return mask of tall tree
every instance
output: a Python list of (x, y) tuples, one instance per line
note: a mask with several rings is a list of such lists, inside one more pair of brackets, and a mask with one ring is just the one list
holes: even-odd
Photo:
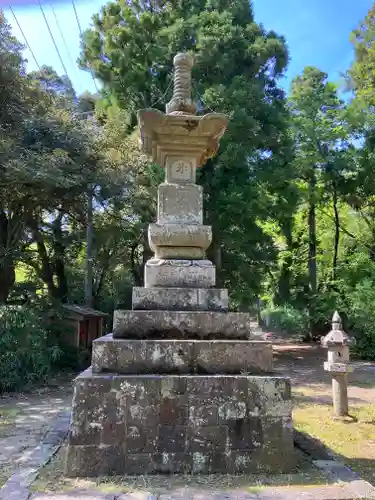
[(313, 326), (318, 287), (318, 271), (317, 267), (318, 251), (318, 239), (316, 221), (318, 207), (325, 200), (332, 204), (334, 213), (335, 231), (332, 252), (332, 272), (331, 279), (335, 279), (340, 232), (340, 224), (338, 208), (338, 202), (339, 184), (342, 180), (343, 173), (350, 168), (350, 162), (347, 153), (350, 148), (350, 126), (347, 120), (347, 110), (342, 100), (339, 99), (335, 85), (329, 82), (326, 74), (313, 67), (306, 67), (302, 75), (293, 80), (289, 103), (292, 115), (296, 152), (300, 179), (305, 184), (306, 194), (308, 237), (308, 301), (311, 330)]
[(284, 127), (285, 110), (283, 93), (277, 86), (277, 80), (284, 71), (288, 58), (284, 39), (272, 31), (267, 31), (255, 22), (251, 5), (247, 0), (237, 0), (229, 4), (221, 0), (168, 1), (144, 2), (133, 0), (125, 4), (119, 1), (109, 2), (93, 20), (93, 25), (84, 36), (81, 63), (83, 67), (92, 69), (104, 85), (104, 93), (126, 111), (130, 130), (136, 125), (136, 109), (152, 106), (162, 108), (170, 96), (166, 91), (170, 89), (172, 61), (176, 52), (189, 50), (195, 54), (197, 64), (193, 71), (194, 95), (206, 112), (212, 109), (227, 113), (232, 117), (218, 156), (208, 162), (198, 178), (204, 186), (206, 201), (206, 222), (213, 226), (213, 242), (209, 254), (218, 267), (219, 283), (232, 286), (246, 303), (257, 291), (265, 262), (276, 258), (272, 240), (262, 230), (256, 219), (267, 216), (268, 208), (261, 197), (259, 172), (266, 156), (277, 153)]
[(362, 99), (374, 110), (375, 102), (375, 15), (375, 3), (370, 9), (366, 17), (352, 33), (350, 38), (355, 50), (355, 59), (349, 72), (356, 95)]

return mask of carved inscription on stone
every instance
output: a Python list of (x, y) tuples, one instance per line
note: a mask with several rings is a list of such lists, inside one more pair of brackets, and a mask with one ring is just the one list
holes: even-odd
[(193, 162), (188, 159), (178, 159), (173, 161), (168, 162), (166, 169), (167, 170), (166, 179), (168, 183), (183, 183), (181, 184), (190, 183), (195, 183), (195, 166)]
[(174, 162), (171, 166), (171, 174), (172, 180), (176, 181), (177, 180), (183, 181), (187, 181), (191, 179), (192, 175), (192, 167), (191, 163), (186, 161), (180, 160)]

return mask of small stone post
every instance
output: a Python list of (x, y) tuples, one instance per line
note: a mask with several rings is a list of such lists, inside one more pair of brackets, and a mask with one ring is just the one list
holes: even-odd
[(350, 338), (343, 329), (341, 317), (336, 310), (332, 319), (332, 330), (321, 340), (322, 346), (328, 349), (328, 358), (324, 365), (324, 369), (332, 374), (332, 389), (334, 413), (334, 418), (341, 419), (349, 418), (347, 384), (347, 376), (353, 369), (349, 362), (349, 345), (354, 343), (354, 339)]

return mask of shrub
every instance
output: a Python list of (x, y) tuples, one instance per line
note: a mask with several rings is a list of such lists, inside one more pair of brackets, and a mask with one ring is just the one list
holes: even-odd
[(347, 299), (349, 309), (348, 313), (352, 326), (352, 334), (355, 334), (357, 342), (353, 350), (354, 353), (363, 358), (375, 361), (375, 282), (371, 279), (364, 279), (359, 282), (348, 296)]
[(26, 306), (0, 306), (0, 392), (23, 388), (33, 382), (44, 381), (50, 373), (55, 362), (62, 356), (62, 352), (54, 338), (47, 316), (47, 310), (42, 304), (32, 303)]
[(290, 306), (284, 306), (282, 307), (270, 307), (262, 310), (261, 315), (262, 319), (270, 330), (277, 332), (284, 333), (291, 336), (304, 336), (308, 328), (308, 317), (306, 311), (300, 311)]

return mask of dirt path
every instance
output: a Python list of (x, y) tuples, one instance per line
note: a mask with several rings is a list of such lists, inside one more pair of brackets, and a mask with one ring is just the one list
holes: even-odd
[[(311, 398), (311, 402), (331, 402), (331, 377), (328, 373), (324, 371), (323, 364), (327, 356), (327, 351), (318, 345), (292, 344), (274, 344), (274, 368), (277, 373), (284, 374), (291, 377), (292, 389), (300, 394), (302, 387), (306, 394), (306, 398)], [(348, 375), (348, 391), (350, 403), (359, 404), (368, 404), (375, 403), (375, 363), (367, 362), (353, 361), (354, 371)]]

